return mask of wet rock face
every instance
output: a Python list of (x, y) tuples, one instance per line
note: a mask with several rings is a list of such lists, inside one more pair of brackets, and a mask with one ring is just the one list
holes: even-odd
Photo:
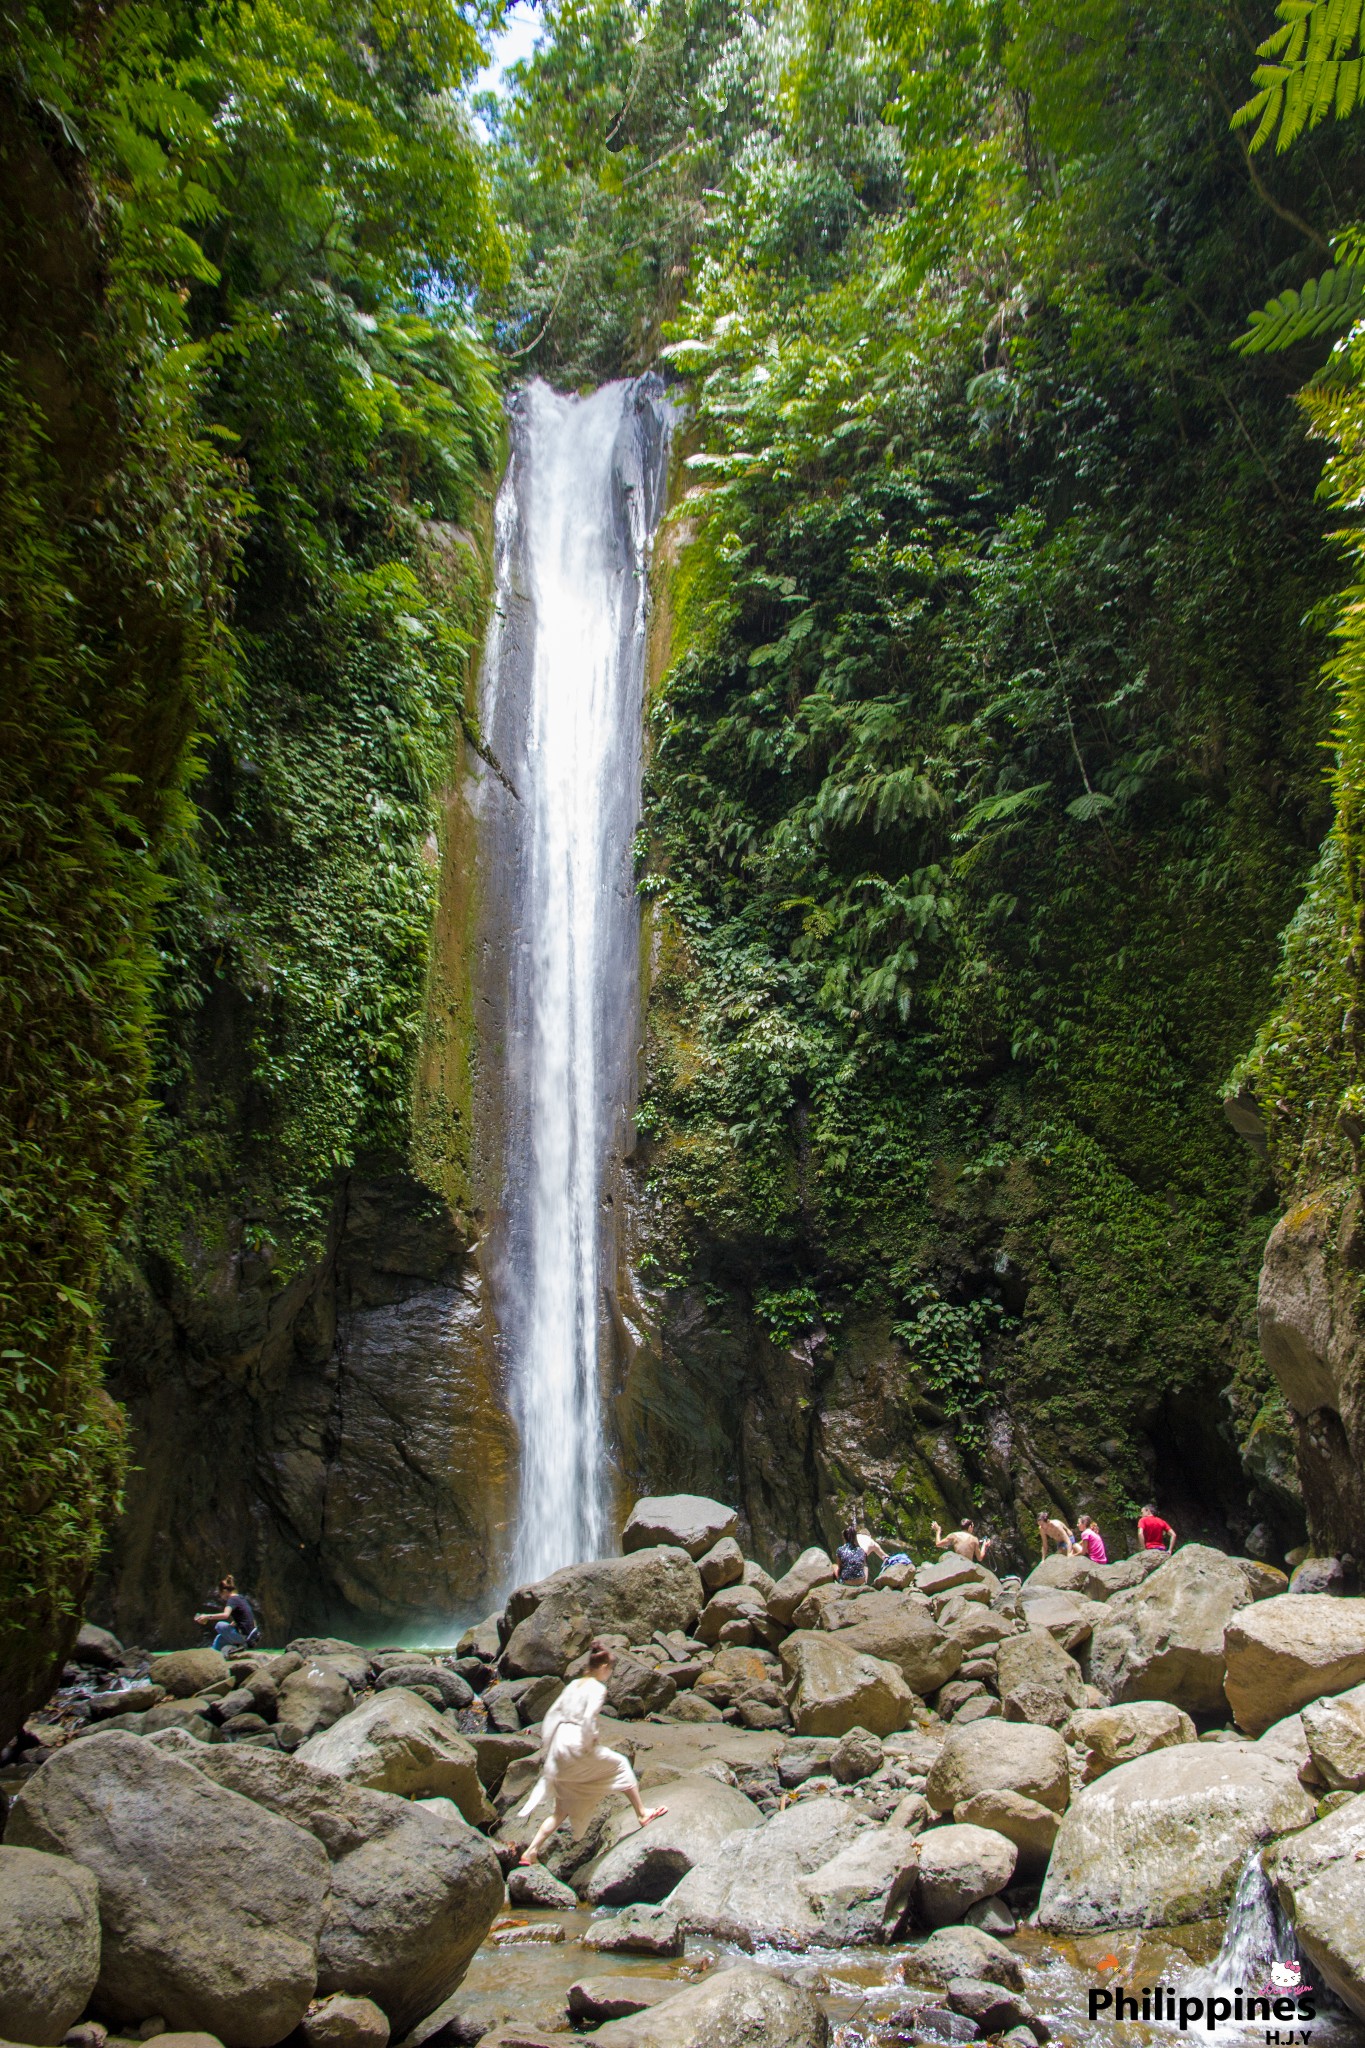
[(224, 1568), (255, 1597), (267, 1642), (307, 1632), (411, 1629), (477, 1601), (498, 1577), (514, 1450), (476, 1268), (444, 1203), (405, 1175), (372, 1182), (351, 1181), (339, 1191), (324, 1256), (284, 1286), (275, 1281), (267, 1258), (232, 1249), (198, 1259), (191, 1277), (160, 1270), (119, 1292), (106, 1308), (113, 1353), (112, 1392), (129, 1407), (135, 1466), (101, 1604), (127, 1641), (178, 1642)]
[(1365, 1221), (1358, 1192), (1327, 1187), (1295, 1204), (1277, 1225), (1266, 1245), (1259, 1288), (1258, 1324), (1261, 1347), (1296, 1421), (1298, 1464), (1311, 1537), (1319, 1549), (1365, 1556), (1365, 1310), (1362, 1306), (1361, 1277), (1365, 1270)]

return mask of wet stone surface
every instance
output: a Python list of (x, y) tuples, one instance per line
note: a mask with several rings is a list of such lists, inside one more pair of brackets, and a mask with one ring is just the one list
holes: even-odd
[[(901, 2043), (929, 2040), (929, 2027), (910, 2028), (907, 2015), (919, 2009), (948, 2011), (948, 1995), (916, 1972), (914, 1957), (925, 1936), (885, 1948), (817, 1949), (797, 1954), (763, 1949), (746, 1958), (722, 1944), (689, 1937), (682, 1957), (674, 1959), (615, 1953), (607, 1960), (581, 1944), (589, 1926), (602, 1926), (608, 1915), (584, 1908), (564, 1913), (518, 1908), (508, 1911), (474, 1959), (466, 1979), (447, 2006), (442, 2048), (461, 2048), (487, 2030), (511, 2021), (571, 2038), (570, 1987), (609, 1968), (613, 1980), (643, 1979), (650, 1987), (668, 1981), (680, 1990), (733, 1961), (750, 1960), (814, 1992), (831, 2019), (831, 2048), (901, 2048)], [(1193, 1987), (1218, 1954), (1224, 1923), (1216, 1921), (1171, 1929), (1127, 1930), (1066, 1939), (1024, 1926), (1009, 1944), (1022, 1969), (1024, 1998), (1058, 2048), (1172, 2048), (1175, 2043), (1211, 2042), (1214, 2048), (1263, 2048), (1267, 2029), (1260, 2023), (1222, 2026), (1212, 2033), (1200, 2021), (1183, 2033), (1174, 2025), (1088, 2018), (1091, 1988)], [(1309, 2048), (1365, 2048), (1365, 2029), (1345, 2014), (1320, 2011), (1309, 2030)]]

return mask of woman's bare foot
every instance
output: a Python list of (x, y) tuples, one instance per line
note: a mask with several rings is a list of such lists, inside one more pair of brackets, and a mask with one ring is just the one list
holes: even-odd
[(643, 1811), (641, 1818), (641, 1826), (647, 1825), (652, 1821), (665, 1815), (668, 1810), (666, 1806), (660, 1806)]
[(540, 1860), (539, 1853), (528, 1849), (518, 1859), (519, 1866), (532, 1866), (538, 1864)]

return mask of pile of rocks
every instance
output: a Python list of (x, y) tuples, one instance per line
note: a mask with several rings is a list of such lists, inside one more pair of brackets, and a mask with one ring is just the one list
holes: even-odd
[[(1312, 1965), (1365, 2017), (1365, 1600), (1290, 1591), (1282, 1573), (1199, 1545), (1102, 1566), (1051, 1558), (1021, 1585), (954, 1556), (884, 1572), (872, 1589), (839, 1586), (829, 1554), (812, 1547), (777, 1581), (742, 1554), (733, 1509), (688, 1495), (637, 1503), (619, 1557), (573, 1566), (519, 1590), (448, 1652), (366, 1651), (335, 1639), (296, 1640), (282, 1653), (179, 1651), (121, 1668), (118, 1644), (88, 1631), (79, 1654), (105, 1666), (45, 1737), (9, 1816), (0, 1872), (0, 2037), (54, 2044), (79, 2020), (145, 2037), (161, 2028), (209, 2033), (230, 2048), (268, 2048), (297, 2028), (307, 2048), (381, 2048), (389, 2033), (448, 2040), (462, 1972), (503, 1904), (606, 1909), (583, 1937), (592, 1952), (678, 1955), (689, 1933), (751, 1951), (884, 1943), (931, 1931), (915, 1950), (903, 2038), (1046, 2040), (1004, 1942), (1022, 1912), (1061, 1932), (1184, 1923), (1223, 1912), (1248, 1855), (1259, 1852)], [(535, 1820), (517, 1813), (538, 1771), (539, 1723), (598, 1635), (616, 1646), (609, 1739), (639, 1758), (643, 1785), (666, 1785), (666, 1816), (640, 1831), (622, 1800), (605, 1801), (576, 1842), (561, 1833), (534, 1871), (516, 1865)], [(824, 2040), (818, 2006), (796, 1985), (748, 1967), (623, 2009), (618, 1979), (586, 1977), (568, 2016), (612, 2043), (728, 2042), (776, 1999), (785, 2040)]]

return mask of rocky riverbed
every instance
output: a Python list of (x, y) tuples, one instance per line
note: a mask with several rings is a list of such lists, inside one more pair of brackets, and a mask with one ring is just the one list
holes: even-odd
[[(1285, 1575), (1200, 1545), (1114, 1563), (1050, 1559), (1020, 1585), (955, 1557), (885, 1571), (873, 1589), (839, 1588), (826, 1553), (811, 1549), (776, 1583), (743, 1556), (725, 1505), (684, 1496), (636, 1504), (620, 1557), (572, 1567), (522, 1589), (447, 1650), (369, 1649), (327, 1638), (226, 1657), (202, 1648), (146, 1658), (87, 1628), (58, 1695), (3, 1763), (8, 1810), (0, 1859), (0, 2038), (46, 2048), (194, 2034), (236, 2048), (506, 2047), (590, 2031), (610, 2048), (1004, 2043), (1027, 2048), (1114, 2031), (1088, 2013), (1089, 1993), (1166, 1988), (1188, 1998), (1277, 1994), (1271, 2027), (1306, 2022), (1295, 1986), (1314, 1986), (1313, 2042), (1365, 2038), (1365, 1600), (1343, 1596), (1325, 1560)], [(516, 1864), (534, 1823), (517, 1813), (536, 1775), (539, 1721), (598, 1633), (618, 1646), (604, 1733), (668, 1813), (642, 1832), (622, 1800), (605, 1801), (577, 1842), (561, 1831), (534, 1873)], [(1263, 2039), (1265, 2025), (1230, 2013), (1217, 2038)], [(1145, 2042), (1170, 2031), (1157, 2016), (1116, 2030)]]

